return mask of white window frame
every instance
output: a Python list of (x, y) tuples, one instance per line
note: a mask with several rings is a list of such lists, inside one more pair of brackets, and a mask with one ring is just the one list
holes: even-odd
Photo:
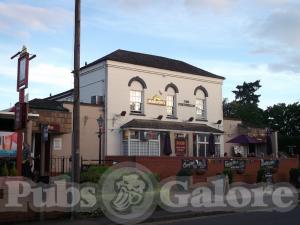
[[(143, 114), (144, 110), (144, 91), (142, 90), (130, 90), (130, 112), (133, 113), (139, 114)], [(132, 101), (132, 94), (133, 92), (137, 93), (138, 92), (140, 93), (140, 97), (141, 101), (140, 102), (134, 101)], [(133, 103), (140, 103), (140, 109), (141, 107), (140, 111), (132, 110), (131, 108), (131, 104)]]
[[(207, 106), (206, 99), (207, 98), (201, 99), (203, 98), (196, 98), (195, 104), (196, 114), (196, 119), (202, 120), (206, 120), (207, 119), (206, 104)], [(201, 104), (197, 104), (200, 103), (202, 103), (202, 107), (203, 109), (200, 108)], [(197, 113), (200, 111), (201, 111), (201, 113)]]
[[(140, 135), (140, 131), (150, 131), (148, 130), (130, 130), (129, 132), (128, 139), (123, 139), (123, 145), (125, 144), (129, 145), (128, 146), (127, 156), (160, 156), (161, 154), (160, 135), (161, 134), (157, 131), (153, 131), (158, 133), (158, 138), (156, 139), (151, 139), (144, 141), (141, 140)], [(150, 145), (151, 143), (155, 143), (158, 144), (158, 154), (153, 154), (153, 152), (151, 152)], [(132, 154), (132, 151), (131, 146), (132, 142), (136, 142), (138, 145), (138, 154)], [(133, 139), (132, 140), (130, 132), (133, 131), (137, 131), (139, 132), (138, 139)], [(148, 154), (142, 154), (143, 151), (140, 149), (144, 148), (141, 146), (145, 144), (146, 143), (147, 145), (147, 150)], [(124, 150), (124, 147), (123, 148)]]
[[(167, 117), (176, 117), (176, 94), (172, 95), (173, 94), (168, 94), (166, 97), (166, 105)], [(171, 115), (168, 111), (169, 111), (170, 108), (172, 111)], [(169, 98), (172, 98), (172, 101), (169, 100)], [(171, 104), (168, 103), (172, 102), (171, 103)]]
[[(196, 157), (207, 157), (208, 153), (209, 139), (209, 135), (211, 134), (207, 133), (197, 133), (196, 136)], [(218, 142), (215, 142), (215, 146), (218, 145), (219, 145), (219, 151), (218, 153), (220, 156), (221, 152), (221, 135), (219, 134), (213, 134), (215, 137), (216, 139), (216, 136), (219, 136), (219, 138)], [(205, 147), (204, 156), (199, 156), (200, 144), (204, 144)], [(200, 135), (205, 135), (204, 141), (201, 141), (200, 139)]]

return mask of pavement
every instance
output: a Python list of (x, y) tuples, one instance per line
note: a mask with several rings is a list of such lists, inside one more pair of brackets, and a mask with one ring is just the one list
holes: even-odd
[[(300, 204), (296, 208), (291, 211), (283, 213), (281, 212), (261, 212), (257, 211), (251, 212), (215, 212), (189, 212), (175, 213), (167, 212), (163, 210), (156, 210), (150, 218), (146, 220), (143, 224), (182, 224), (184, 223), (194, 225), (192, 224), (218, 225), (216, 224), (229, 225), (241, 225), (239, 224), (248, 225), (266, 225), (270, 224), (275, 225), (286, 225), (284, 224), (293, 225), (299, 225), (300, 217)], [(24, 223), (16, 223), (19, 225), (36, 225), (40, 224), (49, 225), (59, 225), (63, 223), (65, 225), (111, 225), (116, 224), (103, 216), (95, 218), (83, 218), (71, 220), (69, 219), (59, 220), (39, 221)]]
[(145, 223), (144, 225), (152, 224), (153, 225), (165, 224), (176, 225), (180, 225), (184, 224), (189, 225), (197, 225), (201, 224), (206, 225), (261, 225), (299, 225), (300, 217), (300, 205), (293, 210), (288, 212), (249, 212), (245, 213), (223, 214), (215, 215), (211, 216), (207, 216), (188, 218), (179, 219), (159, 222), (151, 223)]

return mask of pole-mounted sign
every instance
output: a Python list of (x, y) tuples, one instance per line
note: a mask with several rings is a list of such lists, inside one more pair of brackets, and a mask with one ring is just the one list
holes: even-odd
[(32, 59), (36, 57), (36, 55), (30, 55), (27, 51), (26, 47), (24, 46), (21, 51), (17, 52), (16, 54), (11, 57), (11, 59), (13, 59), (18, 56), (19, 56), (18, 60), (17, 79), (17, 90), (19, 93), (19, 102), (15, 104), (15, 129), (16, 129), (18, 133), (17, 138), (17, 149), (16, 164), (18, 175), (22, 175), (22, 149), (23, 135), (23, 131), (26, 127), (27, 121), (28, 109), (27, 103), (24, 102), (25, 89), (28, 87), (28, 81), (29, 61)]
[(17, 84), (17, 89), (18, 93), (21, 89), (26, 89), (28, 86), (28, 78), (29, 60), (29, 53), (23, 49), (22, 53), (21, 53), (19, 58), (18, 59), (18, 67)]

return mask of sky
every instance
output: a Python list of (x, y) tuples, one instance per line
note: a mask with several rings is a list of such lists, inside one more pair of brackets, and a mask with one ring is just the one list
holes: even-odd
[[(117, 49), (121, 49), (157, 55), (181, 60), (216, 74), (226, 77), (223, 86), (223, 97), (233, 101), (234, 97), (232, 92), (238, 84), (260, 80), (262, 87), (259, 91), (261, 95), (259, 106), (263, 108), (282, 102), (292, 103), (300, 100), (300, 1), (296, 0), (145, 0), (82, 0), (81, 17), (81, 65), (91, 62)], [(29, 87), (26, 91), (29, 95), (29, 99), (46, 97), (72, 88), (73, 82), (71, 71), (73, 67), (74, 11), (74, 0), (0, 0), (0, 110), (13, 106), (18, 99), (16, 88), (17, 60), (10, 60), (11, 56), (26, 45), (30, 53), (38, 55), (35, 59), (30, 62), (29, 77)]]

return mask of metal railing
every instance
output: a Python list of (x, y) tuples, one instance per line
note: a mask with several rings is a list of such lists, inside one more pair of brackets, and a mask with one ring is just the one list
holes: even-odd
[(54, 157), (52, 158), (51, 159), (50, 176), (56, 176), (64, 174), (69, 174), (71, 171), (71, 158), (69, 157)]

